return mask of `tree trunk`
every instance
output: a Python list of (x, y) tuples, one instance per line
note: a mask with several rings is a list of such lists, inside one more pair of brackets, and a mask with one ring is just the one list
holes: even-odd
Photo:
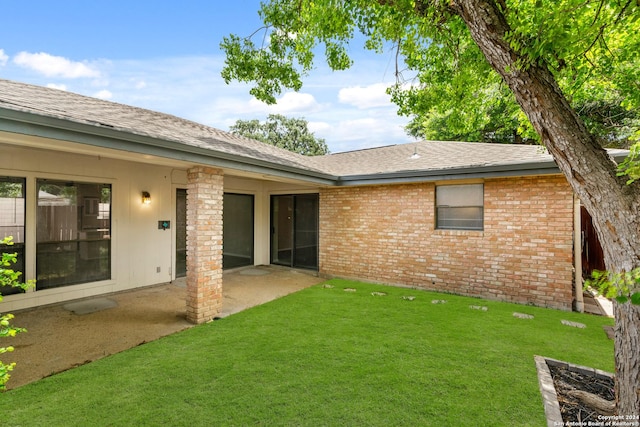
[(629, 303), (621, 304), (614, 301), (614, 313), (616, 321), (614, 341), (615, 345), (616, 375), (615, 392), (619, 415), (640, 415), (640, 327), (640, 306)]
[[(544, 64), (535, 64), (524, 69), (517, 67), (517, 61), (525, 59), (510, 47), (504, 37), (510, 27), (497, 4), (499, 0), (449, 0), (450, 8), (465, 21), (472, 36), (493, 68), (499, 73), (515, 95), (517, 101), (529, 119), (571, 186), (593, 218), (603, 249), (607, 268), (614, 272), (627, 271), (640, 266), (640, 183), (626, 185), (625, 179), (616, 176), (616, 165), (586, 128), (584, 124), (565, 98), (552, 74)], [(616, 374), (618, 413), (622, 415), (640, 414), (640, 355), (638, 338), (640, 334), (640, 307), (627, 303), (616, 307), (616, 335), (615, 340)]]

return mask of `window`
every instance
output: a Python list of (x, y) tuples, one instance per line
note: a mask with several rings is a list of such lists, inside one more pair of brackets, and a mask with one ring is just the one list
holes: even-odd
[(467, 184), (465, 185), (449, 185), (436, 187), (436, 228), (441, 229), (456, 229), (479, 230), (483, 230), (483, 184)]
[[(0, 251), (8, 253), (17, 253), (16, 263), (7, 268), (24, 274), (25, 234), (25, 178), (0, 177), (0, 239), (11, 236), (14, 244), (10, 246), (0, 245)], [(8, 286), (0, 286), (0, 294), (5, 295), (18, 293), (23, 291), (21, 289)], [(22, 275), (19, 280), (22, 282), (26, 279)]]
[(102, 184), (38, 180), (37, 226), (36, 237), (37, 243), (36, 256), (37, 290), (60, 287), (75, 284), (110, 279), (111, 275), (111, 248), (110, 244), (111, 228), (110, 213), (111, 209), (111, 185)]

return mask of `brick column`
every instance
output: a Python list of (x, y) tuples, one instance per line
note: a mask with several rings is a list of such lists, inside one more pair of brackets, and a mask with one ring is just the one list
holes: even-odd
[(223, 202), (223, 172), (217, 169), (205, 167), (195, 167), (188, 170), (187, 217), (187, 295), (186, 300), (187, 320), (197, 324), (207, 322), (219, 314), (222, 303), (222, 276)]

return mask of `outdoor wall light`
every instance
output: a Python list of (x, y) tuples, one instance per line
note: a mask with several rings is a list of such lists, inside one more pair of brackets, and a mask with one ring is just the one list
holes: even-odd
[(151, 202), (150, 193), (146, 191), (143, 191), (142, 194), (142, 203), (145, 204), (150, 204)]

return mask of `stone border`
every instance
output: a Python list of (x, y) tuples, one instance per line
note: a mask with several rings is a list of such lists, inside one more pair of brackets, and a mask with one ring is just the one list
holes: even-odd
[(534, 358), (537, 368), (539, 385), (547, 420), (547, 426), (551, 427), (564, 425), (553, 380), (549, 368), (551, 366), (567, 369), (570, 371), (579, 373), (583, 375), (595, 377), (601, 379), (613, 379), (615, 375), (601, 370), (569, 363), (536, 355)]
[(547, 427), (563, 426), (563, 420), (561, 414), (557, 395), (551, 374), (547, 364), (547, 359), (541, 356), (536, 355), (534, 358), (536, 365), (538, 376), (539, 387), (542, 396), (545, 413), (547, 420)]
[(576, 372), (583, 375), (595, 377), (599, 379), (610, 380), (614, 380), (614, 374), (594, 368), (577, 365), (549, 358), (545, 358), (547, 364), (551, 366), (567, 369), (572, 372)]

